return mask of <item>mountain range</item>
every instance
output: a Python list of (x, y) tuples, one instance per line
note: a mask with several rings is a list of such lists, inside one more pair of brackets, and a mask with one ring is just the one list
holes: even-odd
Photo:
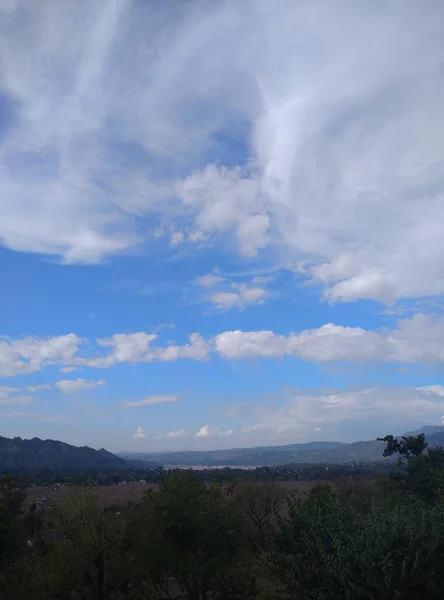
[[(96, 450), (86, 446), (78, 447), (59, 441), (35, 438), (28, 440), (17, 437), (12, 439), (0, 436), (0, 471), (43, 469), (57, 470), (68, 469), (83, 469), (101, 471), (107, 471), (125, 469), (151, 469), (159, 466), (170, 467), (251, 467), (299, 464), (366, 462), (385, 460), (382, 455), (385, 444), (376, 440), (347, 443), (325, 441), (277, 446), (268, 446), (249, 448), (236, 448), (225, 450), (166, 452), (160, 453), (122, 452), (117, 455), (109, 452), (103, 448)], [(406, 433), (405, 435), (416, 435), (424, 433), (430, 446), (444, 446), (444, 426), (426, 426), (418, 430)]]
[(106, 470), (128, 468), (128, 462), (104, 449), (96, 450), (86, 446), (82, 447), (77, 447), (58, 441), (35, 438), (28, 440), (17, 437), (12, 439), (0, 436), (0, 471), (25, 469), (29, 470), (36, 469), (49, 469), (53, 470), (64, 469), (81, 469)]
[[(204, 451), (189, 451), (156, 453), (122, 452), (118, 455), (126, 459), (149, 460), (166, 466), (177, 467), (218, 467), (225, 466), (232, 467), (239, 466), (243, 467), (274, 466), (296, 463), (305, 464), (326, 463), (371, 462), (377, 460), (391, 460), (391, 458), (385, 459), (382, 455), (386, 444), (375, 440), (346, 443), (325, 441), (279, 446), (269, 446), (249, 448), (235, 448), (226, 450)], [(426, 426), (416, 431), (404, 435), (417, 435), (424, 432), (429, 445), (444, 445), (444, 427), (436, 426)]]

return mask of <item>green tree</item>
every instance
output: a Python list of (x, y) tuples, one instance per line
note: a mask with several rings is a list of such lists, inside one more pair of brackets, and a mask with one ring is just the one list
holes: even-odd
[(92, 489), (81, 489), (72, 494), (67, 504), (56, 508), (54, 512), (55, 527), (48, 557), (52, 574), (52, 592), (58, 598), (75, 598), (105, 600), (116, 597), (121, 587), (125, 586), (126, 572), (124, 538), (125, 537), (126, 521), (124, 515), (106, 511), (99, 505), (98, 495)]
[(20, 549), (22, 542), (21, 530), (19, 522), (9, 510), (6, 503), (0, 502), (0, 571), (16, 556)]
[(3, 475), (0, 479), (0, 502), (3, 502), (7, 507), (11, 514), (16, 515), (20, 513), (21, 507), (27, 495), (25, 482), (12, 475)]
[(390, 479), (403, 492), (413, 494), (422, 500), (429, 502), (435, 502), (443, 496), (444, 486), (444, 449), (440, 447), (428, 447), (424, 434), (416, 436), (404, 436), (398, 439), (391, 435), (380, 439), (387, 443), (383, 456), (398, 454), (401, 460), (405, 459), (406, 465), (406, 472), (393, 474)]
[(246, 600), (255, 597), (254, 575), (247, 546), (246, 523), (234, 501), (221, 486), (215, 483), (208, 485), (198, 479), (190, 472), (169, 473), (164, 478), (160, 490), (147, 496), (134, 511), (130, 536), (134, 544), (132, 579), (134, 587), (143, 586), (147, 589), (153, 588), (168, 598), (180, 597), (192, 600), (207, 600), (211, 597), (220, 600)]
[(269, 480), (261, 482), (252, 482), (239, 480), (231, 485), (229, 492), (233, 497), (248, 521), (248, 536), (254, 547), (257, 550), (266, 548), (268, 537), (282, 505), (285, 499), (285, 495), (282, 489), (278, 487), (273, 480)]
[(265, 562), (268, 572), (276, 583), (277, 592), (272, 596), (294, 600), (391, 600), (395, 598), (413, 600), (437, 600), (444, 597), (444, 545), (442, 541), (444, 532), (444, 509), (441, 504), (429, 505), (413, 497), (404, 497), (394, 494), (394, 502), (389, 505), (375, 493), (371, 505), (351, 502), (344, 496), (323, 484), (313, 488), (306, 501), (294, 500), (290, 502), (288, 518), (283, 519), (275, 531), (274, 542)]
[(388, 435), (382, 438), (377, 438), (378, 440), (386, 443), (386, 447), (383, 453), (384, 458), (397, 453), (401, 459), (404, 458), (408, 460), (414, 457), (421, 455), (427, 448), (428, 444), (425, 440), (425, 434), (422, 433), (416, 436), (402, 436), (399, 438), (392, 435)]

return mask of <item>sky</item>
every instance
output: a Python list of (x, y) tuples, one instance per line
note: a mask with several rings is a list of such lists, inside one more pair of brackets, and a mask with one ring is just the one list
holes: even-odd
[(212, 449), (325, 440), (354, 441), (444, 422), (444, 6), (441, 0), (416, 1), (202, 0), (0, 0), (0, 435), (47, 438), (112, 450)]

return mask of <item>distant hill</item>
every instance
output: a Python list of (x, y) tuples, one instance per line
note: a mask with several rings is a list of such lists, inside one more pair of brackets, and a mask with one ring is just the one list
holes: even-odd
[(436, 432), (430, 435), (426, 435), (426, 440), (429, 444), (429, 446), (444, 446), (444, 431), (439, 431), (441, 432)]
[[(265, 446), (250, 448), (234, 448), (226, 450), (165, 452), (159, 453), (123, 452), (118, 455), (111, 453), (103, 448), (96, 450), (86, 446), (78, 447), (58, 441), (35, 438), (27, 440), (18, 437), (11, 439), (0, 436), (0, 473), (5, 471), (43, 469), (57, 470), (88, 469), (99, 471), (109, 471), (115, 469), (153, 469), (159, 466), (172, 467), (244, 467), (277, 466), (293, 464), (344, 464), (354, 462), (371, 462), (381, 460), (394, 460), (394, 456), (384, 459), (382, 455), (385, 444), (376, 440), (362, 441), (347, 443), (324, 441), (276, 446)], [(424, 432), (430, 446), (444, 446), (444, 427), (436, 426), (426, 426), (418, 430), (404, 435), (417, 435)]]
[(123, 468), (128, 466), (125, 460), (103, 449), (96, 450), (86, 446), (82, 447), (77, 447), (58, 441), (35, 438), (30, 440), (22, 439), (18, 437), (11, 439), (0, 436), (0, 472), (7, 470), (60, 469), (80, 469), (109, 470)]
[(416, 436), (422, 433), (423, 433), (428, 437), (434, 434), (439, 433), (444, 433), (444, 426), (426, 425), (417, 430), (408, 432), (403, 435), (410, 436)]
[(382, 453), (385, 445), (381, 442), (374, 440), (365, 442), (345, 443), (324, 441), (280, 446), (269, 446), (249, 448), (237, 448), (226, 450), (204, 451), (191, 451), (156, 453), (140, 453), (134, 452), (118, 453), (127, 459), (148, 460), (156, 462), (165, 466), (194, 467), (241, 466), (245, 467), (268, 466), (275, 466), (294, 463), (304, 464), (323, 463), (344, 463), (356, 461), (368, 462), (376, 460), (383, 460)]
[[(129, 452), (119, 453), (119, 456), (129, 459), (141, 461), (149, 460), (166, 466), (189, 467), (219, 467), (224, 466), (231, 467), (240, 466), (244, 467), (277, 466), (292, 464), (314, 464), (318, 463), (343, 464), (354, 462), (366, 462), (395, 460), (396, 456), (385, 458), (382, 455), (386, 444), (375, 440), (346, 443), (325, 441), (277, 446), (270, 446), (209, 451), (191, 451), (152, 453)], [(426, 426), (416, 431), (404, 435), (417, 435), (421, 433), (426, 433), (426, 439), (431, 446), (436, 445), (444, 446), (444, 427), (434, 426)]]

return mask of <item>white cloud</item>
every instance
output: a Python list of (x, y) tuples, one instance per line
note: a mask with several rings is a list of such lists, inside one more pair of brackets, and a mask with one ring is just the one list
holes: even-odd
[(224, 280), (224, 278), (211, 273), (201, 276), (197, 277), (195, 281), (196, 284), (202, 287), (209, 288), (213, 287)]
[(3, 337), (0, 341), (0, 377), (7, 377), (40, 371), (44, 366), (51, 365), (69, 363), (73, 362), (78, 348), (82, 341), (82, 339), (72, 333), (67, 335), (45, 338), (28, 337), (17, 340), (13, 340)]
[(258, 275), (253, 277), (252, 282), (252, 283), (256, 285), (258, 284), (260, 285), (270, 283), (276, 280), (277, 276), (277, 274), (272, 274), (268, 275)]
[(233, 434), (232, 430), (223, 431), (216, 427), (212, 427), (208, 425), (204, 425), (195, 433), (195, 437), (200, 438), (207, 438), (214, 437), (229, 436)]
[[(444, 318), (420, 313), (410, 317), (399, 319), (392, 329), (367, 330), (360, 327), (349, 327), (328, 323), (318, 328), (304, 330), (283, 335), (270, 330), (248, 331), (237, 330), (225, 331), (207, 339), (196, 333), (190, 334), (188, 343), (153, 346), (156, 335), (143, 332), (132, 334), (116, 334), (109, 338), (94, 341), (82, 340), (74, 335), (43, 339), (30, 338), (0, 342), (6, 346), (10, 355), (0, 367), (3, 378), (43, 369), (46, 365), (61, 364), (71, 364), (94, 368), (109, 368), (120, 364), (189, 359), (203, 361), (215, 355), (231, 360), (262, 358), (276, 359), (285, 356), (291, 356), (305, 361), (322, 362), (347, 361), (364, 363), (383, 362), (438, 365), (444, 363)], [(103, 380), (89, 380), (80, 378), (76, 380), (63, 380), (52, 385), (64, 391), (70, 389), (84, 389), (104, 384)], [(28, 386), (28, 392), (48, 388), (48, 383), (43, 386)], [(53, 339), (64, 340), (61, 348), (53, 348)], [(109, 352), (103, 352), (103, 348), (111, 348)]]
[(178, 402), (179, 398), (174, 395), (152, 395), (146, 397), (139, 400), (129, 401), (124, 401), (120, 404), (125, 407), (131, 408), (149, 406), (160, 404), (173, 403)]
[[(173, 243), (193, 239), (204, 245), (221, 236), (248, 258), (269, 247), (287, 260), (305, 260), (309, 277), (326, 284), (326, 295), (332, 302), (371, 298), (385, 302), (444, 293), (444, 243), (441, 231), (444, 214), (442, 175), (444, 160), (444, 124), (441, 115), (444, 93), (441, 1), (431, 0), (425, 10), (412, 0), (364, 5), (349, 0), (340, 4), (258, 0), (181, 3), (179, 11), (163, 11), (155, 3), (91, 2), (85, 8), (74, 0), (58, 4), (15, 1), (2, 14), (0, 81), (7, 127), (0, 144), (0, 240), (14, 250), (59, 255), (67, 262), (93, 262), (155, 236), (156, 231), (170, 231)], [(223, 145), (216, 134), (238, 133), (249, 157), (240, 157), (243, 166), (224, 167)], [(9, 356), (18, 374), (37, 367)], [(156, 223), (149, 231), (139, 219), (148, 216)], [(207, 164), (208, 150), (219, 159), (217, 165)], [(129, 162), (130, 153), (140, 157)]]
[(360, 429), (370, 426), (375, 435), (399, 431), (404, 426), (408, 428), (415, 424), (439, 424), (444, 406), (443, 393), (428, 390), (390, 387), (346, 389), (312, 390), (295, 389), (288, 387), (276, 396), (281, 401), (267, 403), (263, 402), (238, 404), (237, 423), (244, 423), (241, 433), (249, 435), (250, 442), (254, 443), (252, 435), (259, 441), (265, 439), (276, 439), (274, 434), (283, 435), (289, 440), (309, 441), (313, 432), (323, 431), (325, 435), (338, 435), (339, 429), (346, 427), (353, 434), (353, 424)]
[(19, 411), (17, 412), (8, 412), (0, 413), (0, 416), (4, 418), (9, 418), (13, 419), (17, 418), (26, 419), (43, 423), (64, 424), (71, 424), (76, 422), (76, 419), (70, 416), (66, 415), (50, 414), (29, 412), (23, 412)]
[(53, 384), (38, 384), (40, 385), (36, 385), (26, 386), (26, 390), (33, 393), (35, 392), (47, 390), (51, 389), (53, 386)]
[(177, 186), (177, 193), (186, 207), (194, 209), (196, 216), (196, 226), (207, 236), (214, 233), (220, 234), (234, 231), (239, 251), (244, 257), (254, 257), (260, 249), (266, 246), (268, 242), (269, 218), (264, 211), (264, 203), (261, 197), (259, 182), (251, 178), (249, 172), (237, 167), (230, 169), (208, 165), (203, 170), (196, 172), (188, 177)]
[(15, 405), (28, 404), (32, 402), (34, 398), (27, 396), (20, 396), (2, 397), (0, 394), (0, 405)]
[(106, 382), (103, 380), (88, 380), (83, 378), (79, 378), (75, 380), (62, 380), (54, 382), (54, 386), (66, 394), (79, 392), (85, 390), (91, 389), (105, 385)]
[(268, 295), (265, 289), (258, 287), (249, 287), (246, 283), (241, 284), (231, 284), (231, 288), (236, 291), (222, 291), (212, 294), (209, 298), (210, 302), (214, 304), (218, 308), (224, 310), (229, 310), (235, 307), (241, 310), (245, 309), (248, 306), (256, 304), (262, 304)]
[(84, 364), (88, 366), (107, 367), (120, 363), (131, 362), (139, 362), (145, 360), (149, 355), (151, 342), (157, 338), (157, 334), (148, 334), (144, 332), (138, 332), (127, 334), (115, 334), (109, 338), (104, 338), (97, 340), (99, 346), (113, 349), (109, 353), (97, 358), (83, 360)]
[(32, 402), (33, 398), (29, 396), (23, 395), (16, 395), (20, 393), (20, 388), (14, 387), (4, 386), (0, 386), (0, 405), (28, 404)]
[(327, 324), (316, 329), (292, 333), (287, 336), (277, 334), (271, 331), (228, 331), (217, 335), (212, 339), (217, 352), (222, 356), (229, 359), (240, 359), (261, 357), (278, 358), (287, 355), (310, 361), (323, 362), (344, 360), (360, 362), (382, 361), (440, 364), (444, 359), (444, 348), (441, 337), (444, 333), (444, 320), (425, 315), (417, 314), (411, 318), (400, 320), (394, 330), (371, 331), (356, 327), (349, 327)]
[(139, 426), (136, 431), (133, 435), (133, 439), (142, 439), (146, 437), (146, 433), (144, 432), (143, 428)]
[(174, 439), (183, 438), (187, 436), (187, 434), (185, 430), (183, 429), (179, 429), (181, 430), (172, 431), (168, 432), (165, 436), (166, 439)]
[(428, 392), (431, 394), (436, 394), (436, 395), (444, 397), (444, 386), (440, 385), (428, 385), (430, 386), (417, 387), (416, 390), (424, 392)]
[(184, 345), (172, 345), (162, 348), (156, 348), (155, 352), (151, 355), (150, 360), (170, 361), (181, 359), (207, 360), (209, 357), (209, 350), (210, 350), (208, 342), (198, 333), (194, 333), (189, 336), (189, 343)]
[(165, 347), (152, 348), (151, 343), (158, 337), (157, 334), (148, 334), (144, 332), (140, 332), (132, 334), (115, 334), (111, 338), (99, 339), (97, 342), (99, 346), (112, 348), (110, 353), (97, 357), (82, 359), (78, 359), (83, 365), (91, 367), (108, 368), (120, 363), (133, 362), (171, 361), (184, 358), (204, 360), (208, 357), (208, 347), (207, 343), (199, 334), (195, 333), (190, 335), (188, 344), (180, 345), (172, 345)]

